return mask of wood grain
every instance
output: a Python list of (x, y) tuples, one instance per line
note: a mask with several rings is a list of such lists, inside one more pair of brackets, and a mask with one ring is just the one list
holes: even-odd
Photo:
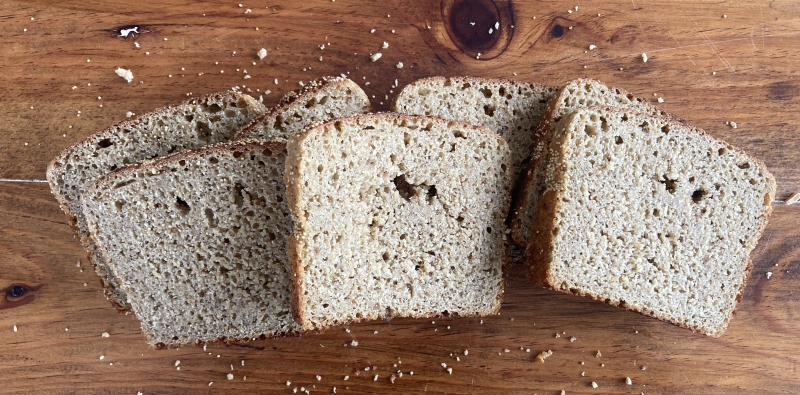
[[(123, 118), (128, 110), (138, 114), (194, 96), (238, 86), (271, 105), (301, 81), (345, 73), (373, 96), (373, 107), (385, 111), (399, 86), (432, 75), (499, 77), (556, 84), (578, 77), (598, 78), (654, 100), (664, 98), (663, 108), (764, 160), (777, 179), (779, 200), (800, 189), (797, 161), (800, 145), (795, 114), (800, 107), (800, 22), (795, 2), (673, 1), (609, 1), (596, 4), (469, 0), (413, 1), (319, 0), (300, 2), (235, 2), (174, 0), (150, 1), (0, 1), (0, 178), (42, 180), (47, 162), (68, 145)], [(796, 325), (800, 303), (793, 293), (800, 283), (800, 213), (796, 206), (775, 205), (774, 215), (753, 257), (755, 266), (736, 318), (722, 339), (710, 339), (636, 314), (528, 285), (521, 266), (508, 270), (508, 287), (501, 315), (483, 319), (395, 320), (365, 323), (302, 337), (157, 351), (147, 347), (134, 316), (117, 314), (103, 297), (97, 279), (45, 183), (0, 182), (0, 386), (0, 393), (148, 394), (234, 392), (289, 393), (296, 387), (322, 393), (404, 393), (601, 393), (720, 394), (743, 393), (795, 393), (799, 389), (800, 330)], [(131, 69), (136, 79), (129, 85), (113, 72), (118, 67)], [(119, 38), (119, 28), (139, 26), (140, 35)], [(532, 361), (544, 349), (555, 351), (543, 366)], [(269, 51), (264, 61), (254, 55), (262, 47)], [(382, 59), (372, 63), (368, 54), (381, 51)], [(389, 377), (399, 369), (404, 373), (392, 384)], [(500, 31), (487, 32), (499, 21)], [(454, 368), (450, 375), (440, 364)]]

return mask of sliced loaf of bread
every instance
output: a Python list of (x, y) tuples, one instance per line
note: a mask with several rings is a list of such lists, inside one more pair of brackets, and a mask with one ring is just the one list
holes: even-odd
[(294, 273), (293, 314), (303, 329), (319, 329), (347, 322), (396, 316), (407, 317), (426, 317), (450, 314), (465, 316), (494, 314), (499, 309), (503, 290), (502, 267), (506, 255), (504, 225), (509, 205), (513, 171), (510, 149), (504, 140), (487, 129), (438, 118), (385, 113), (352, 117), (328, 122), (294, 135), (289, 141), (285, 179), (290, 210), (295, 221), (293, 234), (289, 241), (289, 254)]
[(592, 106), (611, 106), (623, 108), (629, 108), (639, 112), (662, 116), (668, 116), (667, 114), (647, 101), (619, 88), (607, 86), (599, 81), (588, 79), (578, 79), (566, 83), (549, 101), (540, 122), (535, 131), (530, 151), (531, 159), (522, 175), (523, 178), (511, 214), (511, 234), (515, 244), (525, 247), (529, 239), (538, 200), (543, 192), (544, 184), (543, 174), (547, 151), (553, 133), (552, 124), (576, 109)]
[(294, 133), (302, 130), (315, 123), (322, 122), (336, 118), (372, 112), (369, 99), (365, 93), (355, 82), (343, 77), (328, 77), (305, 84), (299, 91), (290, 92), (282, 98), (281, 102), (261, 117), (254, 121), (237, 134), (236, 139), (256, 138), (266, 140), (277, 138), (287, 139)]
[(724, 142), (716, 140), (700, 130), (660, 117), (611, 108), (590, 108), (576, 110), (553, 125), (554, 135), (550, 143), (544, 179), (545, 190), (538, 202), (537, 214), (528, 251), (529, 275), (534, 282), (565, 292), (581, 295), (652, 316), (710, 336), (720, 336), (728, 325), (743, 291), (751, 267), (749, 256), (766, 225), (776, 187), (775, 180), (763, 164)]
[(495, 132), (506, 140), (512, 152), (513, 162), (516, 171), (515, 178), (529, 158), (535, 127), (539, 124), (547, 102), (558, 88), (537, 84), (506, 80), (463, 77), (432, 77), (419, 80), (403, 88), (393, 101), (392, 110), (399, 113), (442, 117), (449, 120), (458, 120), (484, 127)]
[(68, 217), (82, 244), (86, 248), (104, 287), (107, 296), (118, 310), (130, 310), (124, 293), (93, 244), (82, 211), (81, 196), (91, 184), (104, 175), (123, 166), (193, 148), (229, 140), (243, 127), (255, 118), (265, 113), (265, 108), (250, 96), (234, 92), (222, 92), (189, 100), (176, 106), (168, 106), (130, 120), (121, 122), (93, 135), (67, 148), (48, 165), (46, 176), (53, 194)]
[(159, 347), (223, 340), (231, 341), (290, 334), (299, 330), (291, 316), (289, 271), (285, 240), (292, 227), (282, 180), (286, 157), (285, 142), (245, 141), (206, 147), (123, 168), (100, 179), (84, 194), (84, 213), (96, 244), (120, 282), (150, 344)]

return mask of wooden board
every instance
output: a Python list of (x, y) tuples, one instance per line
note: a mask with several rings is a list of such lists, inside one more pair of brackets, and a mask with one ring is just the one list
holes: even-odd
[[(150, 1), (0, 1), (0, 179), (42, 180), (47, 162), (66, 146), (123, 118), (128, 110), (138, 114), (168, 103), (237, 86), (272, 105), (301, 81), (345, 73), (368, 92), (376, 109), (385, 110), (399, 87), (418, 78), (436, 75), (503, 77), (557, 85), (575, 77), (595, 77), (653, 100), (664, 98), (663, 108), (764, 160), (778, 180), (778, 200), (800, 190), (797, 160), (800, 144), (794, 117), (800, 105), (800, 50), (798, 8), (793, 2), (611, 1), (599, 3), (446, 0), (421, 2), (356, 0), (280, 2)], [(519, 266), (512, 266), (501, 316), (428, 320), (399, 319), (353, 325), (303, 337), (157, 351), (147, 347), (134, 316), (115, 313), (103, 296), (96, 277), (45, 183), (4, 181), (0, 183), (0, 315), (0, 393), (65, 393), (142, 394), (234, 392), (289, 393), (300, 387), (318, 393), (419, 393), (642, 393), (676, 394), (791, 393), (799, 392), (800, 330), (796, 325), (800, 303), (793, 293), (800, 283), (800, 210), (776, 202), (771, 223), (752, 257), (755, 265), (736, 318), (722, 339), (707, 338), (637, 314), (528, 285)], [(130, 85), (113, 72), (118, 67), (131, 69), (136, 79)], [(543, 366), (532, 361), (544, 349), (555, 351)], [(136, 26), (141, 34), (119, 38), (120, 29)], [(27, 294), (15, 298), (13, 285), (25, 285)], [(254, 55), (262, 47), (269, 51), (264, 61)], [(368, 54), (380, 51), (382, 58), (372, 63)]]

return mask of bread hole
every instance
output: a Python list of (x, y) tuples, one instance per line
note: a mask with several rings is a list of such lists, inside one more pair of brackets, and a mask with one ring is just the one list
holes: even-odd
[(101, 149), (109, 147), (113, 145), (114, 143), (109, 139), (103, 139), (99, 141), (98, 140), (97, 146)]
[(557, 236), (559, 233), (559, 229), (558, 227), (554, 227), (551, 231), (553, 236)]
[(656, 208), (654, 208), (653, 211), (653, 216), (658, 217), (660, 217), (661, 213), (660, 214), (660, 209)]
[(615, 143), (616, 145), (620, 145), (623, 144), (623, 140), (621, 136), (615, 136)]
[(174, 207), (178, 210), (180, 214), (184, 216), (188, 214), (189, 213), (191, 209), (187, 202), (180, 198), (181, 197), (176, 197), (176, 201)]
[(332, 176), (332, 180), (334, 181), (338, 181), (340, 176), (339, 177), (339, 172), (335, 172)]
[(670, 131), (670, 125), (665, 125), (663, 126), (662, 126), (661, 130), (664, 134), (668, 134)]
[(421, 269), (421, 265), (420, 264), (416, 264), (418, 265), (415, 265), (415, 270), (418, 271)]
[(281, 201), (282, 203), (284, 199), (282, 195), (276, 195), (276, 201), (280, 203)]
[(692, 176), (688, 179), (690, 183), (694, 183), (695, 182), (695, 178), (696, 177)]
[(659, 182), (665, 185), (666, 190), (673, 194), (676, 192), (677, 188), (677, 180), (670, 179), (665, 175), (664, 174), (663, 179), (664, 180), (659, 180)]
[(121, 201), (115, 201), (114, 205), (117, 210), (121, 210), (125, 203)]
[(215, 217), (214, 212), (211, 208), (206, 208), (204, 211), (208, 224), (209, 227), (214, 228), (217, 226), (217, 220)]
[(469, 83), (464, 83), (463, 85), (462, 83), (461, 89), (464, 90), (465, 90), (471, 87), (471, 84)]
[(656, 150), (657, 151), (653, 151), (653, 156), (657, 157), (658, 155), (658, 151)]
[(215, 113), (221, 111), (222, 109), (222, 108), (219, 104), (215, 103), (210, 104), (212, 105), (207, 106), (206, 110), (211, 113)]
[(492, 229), (491, 227), (487, 227), (486, 230), (488, 234), (491, 234), (492, 233)]
[(425, 131), (431, 131), (433, 128), (433, 124), (431, 121), (429, 124), (428, 122), (424, 128)]
[(207, 123), (203, 122), (196, 122), (197, 134), (197, 138), (201, 141), (206, 143), (210, 142), (211, 136), (213, 132), (209, 127)]
[(485, 114), (488, 116), (492, 117), (494, 116), (495, 108), (493, 105), (484, 105), (483, 109)]
[(410, 144), (411, 140), (411, 136), (409, 133), (405, 132), (404, 133), (404, 142), (405, 146), (408, 146)]
[(217, 164), (219, 162), (218, 158), (214, 157), (210, 157), (209, 159), (209, 163), (213, 164)]
[(232, 119), (236, 118), (237, 113), (235, 112), (237, 111), (231, 110), (230, 109), (225, 111), (225, 115), (228, 119)]
[(768, 206), (770, 205), (773, 199), (771, 195), (772, 194), (767, 193), (764, 197), (763, 205)]
[(623, 114), (621, 117), (621, 120), (624, 121), (628, 121), (629, 119), (627, 114)]
[(741, 169), (748, 169), (750, 168), (750, 164), (749, 162), (745, 162), (741, 164), (736, 165)]
[(435, 185), (433, 185), (429, 187), (427, 192), (429, 203), (433, 198), (437, 197), (437, 191)]
[(268, 237), (270, 241), (273, 241), (277, 239), (277, 238), (276, 234), (272, 232), (268, 232)]
[(233, 193), (234, 203), (237, 206), (241, 206), (243, 203), (243, 192), (244, 188), (241, 184), (237, 183), (234, 187)]
[(693, 202), (696, 203), (700, 202), (707, 194), (707, 191), (706, 191), (702, 189), (698, 189), (693, 192), (692, 197)]
[(414, 196), (416, 195), (416, 191), (414, 190), (413, 186), (406, 181), (404, 173), (392, 179), (396, 189), (402, 198), (408, 201)]
[(483, 93), (484, 97), (487, 98), (491, 98), (492, 96), (492, 91), (488, 88), (485, 87), (480, 89), (480, 92)]
[(721, 156), (727, 153), (727, 149), (725, 147), (718, 149), (718, 154)]
[(601, 130), (604, 132), (608, 132), (609, 129), (607, 120), (604, 116), (600, 118), (601, 122)]
[(320, 164), (317, 168), (318, 172), (322, 172), (324, 170), (324, 166)]
[(584, 132), (589, 136), (595, 136), (598, 134), (597, 129), (595, 125), (586, 124), (584, 127)]
[(306, 101), (305, 106), (307, 109), (312, 107), (316, 105), (318, 103), (316, 103), (314, 98), (309, 99), (311, 100)]
[(382, 255), (382, 259), (385, 261), (388, 261), (390, 258), (390, 254), (388, 252), (384, 252)]
[(507, 170), (507, 166), (505, 164), (501, 164), (501, 168), (502, 172), (506, 172)]
[(244, 154), (243, 152), (239, 151), (234, 151), (233, 153), (233, 157), (237, 159), (241, 158)]
[(329, 304), (327, 303), (325, 303), (323, 304), (322, 305), (323, 308), (328, 308), (329, 306)]
[(128, 180), (126, 181), (120, 182), (115, 184), (113, 188), (113, 189), (117, 189), (133, 183), (137, 181), (135, 180)]

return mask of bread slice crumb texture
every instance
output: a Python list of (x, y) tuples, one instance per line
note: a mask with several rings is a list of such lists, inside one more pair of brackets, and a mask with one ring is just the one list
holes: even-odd
[(250, 96), (234, 92), (221, 92), (189, 100), (178, 105), (165, 107), (133, 119), (121, 122), (93, 135), (67, 148), (49, 164), (46, 175), (52, 192), (69, 218), (102, 281), (108, 297), (119, 310), (130, 310), (124, 293), (90, 238), (82, 208), (81, 196), (91, 184), (104, 175), (124, 166), (186, 150), (229, 140), (243, 127), (255, 118), (264, 114), (265, 108)]
[(505, 141), (489, 130), (439, 118), (408, 116), (397, 114), (379, 114), (353, 117), (329, 122), (290, 138), (285, 180), (295, 227), (288, 247), (295, 276), (293, 313), (304, 329), (317, 329), (348, 322), (397, 316), (424, 317), (451, 314), (466, 316), (492, 314), (499, 310), (503, 288), (501, 267), (505, 257), (504, 220), (509, 206), (512, 169), (510, 151)]
[(286, 156), (285, 143), (273, 142), (243, 141), (212, 146), (175, 155), (155, 161), (122, 169), (101, 179), (85, 195), (85, 210), (92, 235), (120, 282), (150, 344), (157, 346), (178, 346), (182, 344), (220, 340), (245, 340), (263, 336), (269, 337), (296, 332), (298, 328), (291, 317), (289, 272), (286, 239), (292, 227), (282, 180)]
[(372, 112), (368, 96), (356, 83), (349, 79), (341, 77), (326, 77), (306, 84), (298, 92), (290, 92), (282, 98), (281, 102), (263, 116), (255, 120), (237, 135), (236, 139), (256, 138), (266, 140), (277, 138), (287, 139), (294, 133), (307, 128), (316, 123), (327, 121), (336, 118)]
[(591, 108), (576, 110), (554, 126), (555, 134), (550, 145), (545, 177), (546, 189), (539, 203), (532, 242), (528, 249), (531, 279), (558, 290), (586, 296), (659, 318), (707, 335), (720, 336), (726, 329), (743, 291), (750, 268), (749, 254), (755, 246), (766, 224), (776, 187), (774, 178), (759, 161), (701, 131), (665, 119), (618, 109)]
[(567, 82), (549, 101), (539, 124), (532, 139), (531, 153), (531, 159), (524, 171), (524, 175), (518, 198), (512, 211), (511, 232), (514, 242), (522, 247), (526, 246), (531, 235), (531, 230), (538, 200), (542, 195), (544, 186), (544, 169), (547, 153), (547, 148), (552, 138), (553, 132), (552, 125), (576, 109), (594, 106), (609, 106), (630, 109), (638, 112), (661, 116), (668, 116), (665, 112), (645, 100), (617, 87), (610, 87), (599, 81), (588, 79), (578, 79)]

